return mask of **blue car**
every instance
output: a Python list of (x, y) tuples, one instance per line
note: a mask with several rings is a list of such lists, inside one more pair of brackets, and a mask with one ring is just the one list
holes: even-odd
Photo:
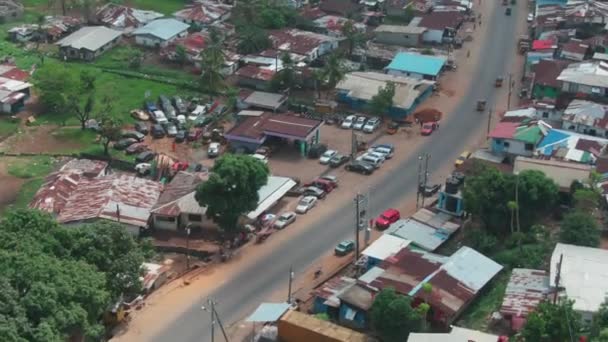
[(151, 113), (157, 110), (159, 110), (158, 109), (154, 103), (150, 101), (146, 101), (144, 105), (146, 111), (147, 111)]

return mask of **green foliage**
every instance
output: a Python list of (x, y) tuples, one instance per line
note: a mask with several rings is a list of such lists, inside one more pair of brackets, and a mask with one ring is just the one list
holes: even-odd
[(202, 91), (210, 94), (218, 94), (224, 90), (226, 86), (222, 71), (225, 61), (223, 50), (222, 52), (221, 39), (216, 31), (212, 30), (210, 36), (209, 45), (204, 51), (201, 56), (201, 78), (200, 80)]
[(387, 114), (390, 109), (393, 105), (393, 98), (395, 94), (395, 84), (392, 82), (387, 82), (385, 86), (381, 87), (376, 95), (374, 95), (369, 103), (369, 107), (371, 112), (378, 115), (383, 115)]
[(270, 83), (270, 90), (276, 92), (276, 91), (285, 90), (290, 91), (293, 87), (297, 85), (298, 81), (298, 75), (295, 69), (294, 63), (289, 54), (286, 53), (281, 56), (281, 60), (283, 64), (283, 68), (280, 72), (276, 73)]
[(457, 323), (457, 325), (476, 330), (482, 330), (488, 326), (486, 326), (489, 316), (500, 308), (510, 276), (510, 272), (501, 272), (489, 283), (484, 287), (488, 290), (483, 292), (465, 311)]
[(385, 288), (375, 297), (370, 311), (371, 323), (374, 329), (385, 342), (400, 341), (406, 340), (410, 332), (415, 332), (420, 330), (422, 325), (422, 313), (411, 306), (411, 298), (403, 295), (397, 294), (393, 288)]
[(114, 141), (120, 139), (122, 124), (121, 120), (115, 118), (107, 114), (103, 113), (99, 116), (98, 121), (100, 128), (99, 136), (101, 137), (100, 142), (104, 149), (104, 155), (109, 156), (109, 144)]
[(608, 337), (608, 335), (605, 334), (608, 330), (608, 300), (604, 300), (596, 314), (593, 316), (593, 320), (590, 329), (590, 337), (595, 338), (597, 337), (600, 341), (604, 341), (604, 339), (600, 338), (602, 335), (606, 335), (603, 337)]
[(260, 14), (260, 22), (262, 27), (268, 29), (278, 29), (282, 28), (286, 26), (286, 22), (285, 18), (281, 12), (281, 11), (275, 8), (267, 8), (262, 10)]
[(601, 233), (599, 229), (598, 224), (594, 217), (582, 211), (576, 211), (566, 215), (561, 223), (560, 234), (560, 241), (564, 243), (572, 244), (581, 246), (598, 247), (600, 243), (600, 237)]
[(314, 315), (315, 318), (325, 321), (330, 321), (330, 318), (328, 314), (326, 313), (319, 313)]
[(139, 245), (121, 225), (99, 223), (67, 228), (60, 225), (49, 215), (36, 211), (19, 210), (9, 212), (0, 222), (0, 270), (0, 333), (6, 340), (19, 341), (63, 341), (81, 335), (88, 339), (96, 340), (103, 334), (103, 328), (99, 322), (100, 315), (123, 294), (130, 295), (140, 290), (140, 268), (147, 250)]
[(348, 57), (352, 56), (353, 52), (356, 47), (362, 46), (365, 42), (365, 38), (361, 32), (359, 32), (355, 26), (355, 24), (352, 20), (348, 20), (343, 26), (341, 30), (342, 33), (345, 38), (348, 45)]
[(250, 156), (246, 155), (238, 155), (226, 154), (216, 160), (208, 181), (200, 185), (196, 192), (195, 197), (200, 206), (207, 206), (207, 217), (214, 220), (224, 232), (231, 233), (236, 231), (237, 221), (241, 215), (255, 209), (258, 203), (258, 190), (267, 182), (269, 171), (266, 165)]
[(186, 50), (183, 45), (178, 44), (175, 48), (175, 58), (177, 63), (181, 65), (185, 65), (186, 64), (188, 59)]
[(343, 79), (346, 72), (345, 68), (342, 61), (342, 57), (339, 53), (335, 52), (330, 54), (326, 61), (325, 65), (322, 72), (324, 81), (329, 89), (334, 89), (337, 84)]
[(423, 55), (434, 55), (434, 53), (432, 49), (430, 48), (426, 48), (421, 51), (422, 56)]
[(51, 157), (45, 156), (37, 156), (35, 157), (23, 157), (14, 159), (9, 162), (7, 170), (9, 174), (17, 178), (28, 179), (38, 177), (45, 176), (53, 170), (54, 161)]
[(465, 237), (465, 241), (466, 245), (478, 251), (483, 254), (489, 254), (494, 253), (497, 247), (498, 241), (495, 235), (489, 233), (485, 230), (472, 228), (468, 228), (464, 230)]
[(46, 109), (53, 113), (59, 112), (67, 107), (69, 95), (77, 93), (78, 81), (73, 73), (69, 71), (66, 67), (62, 66), (58, 67), (48, 67), (38, 70), (35, 74), (34, 82), (40, 102)]
[(598, 208), (600, 199), (600, 194), (592, 189), (586, 188), (581, 188), (574, 191), (573, 195), (574, 205), (577, 210), (581, 210), (583, 211), (590, 212), (597, 208)]
[(263, 30), (255, 26), (248, 25), (244, 26), (237, 31), (237, 37), (238, 41), (237, 50), (240, 54), (250, 54), (259, 52), (267, 49), (271, 47), (272, 45), (267, 33)]
[(526, 324), (521, 332), (524, 341), (544, 342), (565, 341), (570, 341), (578, 338), (581, 328), (581, 321), (580, 314), (572, 309), (574, 301), (566, 299), (554, 305), (546, 301), (541, 303), (534, 312), (529, 315)]

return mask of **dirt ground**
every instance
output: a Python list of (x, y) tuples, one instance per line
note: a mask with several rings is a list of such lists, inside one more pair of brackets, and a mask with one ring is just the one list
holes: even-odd
[(59, 129), (60, 127), (52, 125), (46, 125), (44, 126), (38, 126), (28, 127), (22, 126), (17, 133), (9, 137), (0, 143), (0, 151), (4, 152), (19, 153), (58, 153), (58, 151), (68, 151), (77, 150), (82, 147), (79, 143), (72, 142), (68, 142), (57, 139), (53, 133)]
[(21, 187), (26, 181), (26, 180), (15, 177), (7, 173), (7, 168), (11, 158), (9, 157), (2, 157), (0, 160), (0, 213), (9, 205), (13, 203), (16, 199), (18, 194)]

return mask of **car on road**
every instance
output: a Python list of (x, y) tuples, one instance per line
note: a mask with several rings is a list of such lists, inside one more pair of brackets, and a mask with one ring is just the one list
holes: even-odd
[(315, 197), (319, 199), (323, 199), (326, 195), (328, 193), (322, 189), (315, 186), (307, 186), (302, 189), (302, 195), (305, 196), (311, 196)]
[(345, 240), (341, 242), (334, 248), (334, 252), (336, 256), (344, 256), (348, 254), (354, 250), (355, 246), (355, 242), (351, 240)]
[(353, 125), (355, 120), (356, 120), (356, 116), (354, 115), (348, 115), (344, 120), (341, 125), (341, 128), (345, 129), (349, 129), (352, 128)]
[(154, 152), (150, 151), (145, 151), (143, 152), (142, 152), (136, 156), (135, 161), (138, 163), (144, 163), (150, 161), (154, 158), (156, 154)]
[(425, 185), (420, 185), (420, 194), (421, 192), (424, 197), (430, 197), (437, 193), (441, 188), (441, 184), (435, 184), (433, 185), (429, 185), (423, 186)]
[(386, 229), (393, 223), (400, 219), (400, 213), (397, 209), (391, 208), (386, 210), (377, 217), (375, 221), (377, 229), (382, 230)]
[(346, 156), (339, 153), (336, 153), (329, 161), (329, 166), (335, 168), (340, 166), (347, 162), (350, 159), (349, 156)]
[(322, 164), (328, 164), (331, 158), (337, 154), (338, 152), (334, 150), (327, 150), (320, 156), (319, 161)]
[(165, 130), (167, 136), (171, 137), (175, 137), (178, 131), (176, 125), (172, 123), (169, 123), (164, 126)]
[(132, 138), (125, 138), (118, 141), (113, 144), (114, 149), (119, 150), (124, 150), (130, 146), (138, 142), (136, 139)]
[(126, 131), (122, 131), (121, 134), (121, 138), (131, 138), (135, 139), (139, 142), (143, 141), (145, 139), (145, 135), (137, 131), (133, 130), (130, 130)]
[(365, 153), (369, 156), (371, 156), (380, 159), (382, 162), (386, 161), (386, 155), (382, 153), (375, 150), (372, 150)]
[(354, 172), (366, 175), (371, 175), (374, 171), (375, 167), (369, 164), (362, 161), (354, 161), (351, 163), (346, 165), (345, 168), (348, 171)]
[(295, 209), (296, 213), (302, 214), (306, 213), (315, 206), (318, 200), (316, 197), (312, 196), (306, 196), (302, 198), (301, 198), (297, 205)]
[(175, 142), (177, 143), (181, 143), (185, 141), (186, 139), (187, 132), (184, 130), (178, 130), (177, 134), (175, 136)]
[(362, 130), (367, 120), (367, 118), (363, 116), (359, 116), (353, 125), (353, 129), (358, 130)]
[(164, 113), (162, 111), (158, 110), (152, 112), (152, 119), (155, 123), (164, 124), (168, 122), (168, 120)]
[(530, 23), (534, 21), (534, 14), (530, 13), (529, 13), (527, 17), (527, 22), (529, 22)]
[(432, 134), (435, 130), (437, 130), (439, 125), (438, 124), (437, 122), (427, 122), (425, 123), (424, 123), (421, 129), (421, 135), (427, 136)]
[(150, 115), (143, 110), (139, 109), (135, 109), (130, 112), (131, 116), (137, 120), (144, 121), (146, 121), (150, 120)]
[(135, 122), (134, 128), (136, 131), (142, 134), (146, 135), (149, 133), (149, 129), (147, 124), (142, 122), (137, 122), (136, 124)]
[(366, 163), (373, 166), (374, 168), (378, 168), (383, 164), (384, 160), (384, 159), (381, 158), (368, 153), (365, 153), (357, 158), (356, 160), (359, 161)]
[(505, 14), (506, 16), (510, 16), (512, 11), (510, 7), (508, 7), (507, 9), (506, 7)]
[(151, 134), (153, 138), (162, 138), (165, 136), (165, 132), (163, 127), (159, 124), (156, 124), (152, 126), (151, 130)]
[(380, 119), (375, 117), (368, 120), (363, 127), (363, 132), (368, 133), (372, 133), (379, 127), (380, 123)]
[(127, 155), (137, 154), (145, 151), (149, 148), (143, 143), (135, 143), (126, 148), (125, 152), (126, 152)]
[(209, 146), (207, 152), (209, 158), (214, 158), (218, 156), (220, 151), (220, 144), (216, 142), (213, 142), (209, 144)]
[(456, 160), (454, 164), (457, 168), (459, 167), (471, 156), (471, 152), (467, 151), (463, 151), (460, 155)]
[(331, 174), (327, 174), (327, 175), (320, 176), (319, 179), (324, 180), (329, 182), (334, 186), (332, 187), (337, 188), (339, 184), (339, 182), (337, 176)]
[(275, 221), (273, 226), (277, 229), (283, 229), (285, 228), (292, 223), (296, 221), (297, 216), (295, 212), (289, 211), (290, 212), (285, 212), (278, 216)]
[(320, 189), (327, 193), (330, 193), (335, 187), (333, 183), (331, 181), (319, 178), (317, 178), (311, 182), (303, 185), (306, 187), (315, 187)]

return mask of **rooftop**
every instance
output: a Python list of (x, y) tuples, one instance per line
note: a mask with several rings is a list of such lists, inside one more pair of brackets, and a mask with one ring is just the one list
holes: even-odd
[(364, 250), (363, 250), (361, 254), (366, 256), (372, 258), (380, 260), (384, 260), (391, 256), (396, 254), (404, 248), (410, 244), (410, 241), (391, 235), (383, 234), (376, 240)]
[(119, 28), (137, 28), (153, 20), (163, 17), (164, 15), (161, 13), (146, 10), (142, 10), (130, 7), (112, 3), (108, 3), (97, 11), (96, 15), (99, 21), (107, 25)]
[(535, 309), (541, 301), (545, 299), (549, 291), (549, 275), (547, 271), (539, 270), (516, 268), (512, 270), (509, 282), (507, 286), (502, 305), (499, 312), (504, 315), (510, 315), (518, 317), (525, 317)]
[(287, 136), (296, 137), (302, 139), (307, 139), (310, 134), (320, 127), (322, 121), (312, 119), (308, 119), (288, 114), (281, 114), (265, 113), (260, 116), (254, 116), (248, 117), (239, 123), (226, 133), (226, 138), (243, 138), (258, 142), (262, 142), (266, 135)]
[(320, 2), (319, 8), (323, 11), (329, 13), (339, 14), (340, 15), (347, 16), (352, 13), (359, 11), (362, 6), (355, 2), (348, 0), (324, 0)]
[(384, 32), (390, 33), (413, 34), (420, 34), (424, 33), (427, 29), (423, 27), (412, 26), (398, 25), (384, 25), (384, 24), (377, 27), (374, 31), (376, 33), (386, 33)]
[(271, 81), (275, 74), (274, 70), (266, 67), (262, 67), (254, 64), (248, 64), (237, 70), (236, 75), (240, 77), (264, 81)]
[(406, 240), (410, 240), (414, 244), (428, 251), (434, 251), (446, 241), (451, 234), (448, 232), (439, 230), (425, 224), (412, 219), (403, 219), (395, 222), (385, 231), (385, 234), (393, 235)]
[(557, 79), (562, 71), (567, 67), (570, 62), (562, 60), (551, 60), (541, 59), (540, 61), (532, 66), (532, 70), (534, 73), (534, 80), (535, 84), (557, 88), (561, 86), (560, 82)]
[(406, 342), (498, 342), (502, 341), (498, 336), (475, 330), (473, 330), (452, 326), (451, 332), (447, 333), (410, 333)]
[(306, 56), (310, 54), (322, 44), (330, 42), (335, 42), (336, 38), (325, 35), (297, 29), (291, 29), (287, 28), (280, 30), (274, 30), (269, 32), (269, 37), (272, 42), (275, 49)]
[(596, 61), (592, 62), (584, 62), (571, 64), (561, 72), (557, 80), (573, 83), (587, 85), (593, 87), (599, 87), (608, 88), (608, 63), (600, 61)]
[(561, 48), (562, 52), (567, 52), (571, 53), (582, 54), (584, 55), (589, 47), (589, 46), (583, 43), (579, 40), (572, 40), (568, 42), (564, 44), (563, 44)]
[(422, 18), (418, 24), (418, 27), (423, 27), (428, 29), (437, 30), (442, 30), (448, 27), (452, 28), (456, 28), (460, 26), (464, 20), (464, 16), (462, 12), (458, 11), (447, 11), (443, 12), (433, 12), (420, 16)]
[(158, 38), (163, 40), (167, 40), (171, 39), (180, 34), (188, 30), (189, 25), (185, 23), (175, 19), (169, 18), (163, 19), (157, 19), (150, 22), (144, 26), (133, 31), (133, 35), (150, 35)]
[(592, 163), (601, 153), (603, 147), (608, 144), (608, 139), (600, 138), (565, 130), (551, 129), (545, 137), (537, 145), (536, 150), (540, 157), (574, 161), (582, 163)]
[(534, 51), (541, 50), (554, 49), (558, 47), (553, 39), (545, 39), (543, 40), (534, 40), (532, 43), (532, 50)]
[(521, 122), (502, 121), (498, 123), (489, 135), (490, 138), (509, 139), (517, 140), (536, 145), (547, 133), (552, 127), (542, 121), (525, 119)]
[(569, 191), (573, 181), (585, 182), (589, 179), (592, 170), (592, 166), (587, 164), (575, 163), (566, 161), (552, 160), (535, 159), (518, 156), (515, 160), (513, 172), (516, 174), (522, 171), (529, 170), (535, 170), (543, 172), (548, 177), (552, 179), (561, 188)]
[(224, 17), (228, 15), (232, 8), (231, 6), (213, 1), (203, 0), (197, 0), (193, 3), (188, 5), (185, 8), (174, 13), (175, 17), (185, 22), (196, 22), (201, 24), (208, 25), (223, 19)]
[(352, 278), (348, 277), (335, 277), (324, 283), (314, 291), (314, 295), (325, 300), (323, 304), (329, 306), (337, 308), (339, 307), (340, 303), (338, 296), (353, 285), (355, 284), (356, 280)]
[(550, 278), (551, 286), (555, 286), (557, 267), (561, 255), (563, 255), (563, 259), (561, 267), (560, 280), (559, 286), (564, 288), (568, 298), (574, 300), (574, 310), (593, 313), (598, 311), (600, 305), (605, 301), (608, 290), (608, 250), (558, 243), (555, 248), (551, 257), (550, 274)]
[(168, 216), (176, 216), (183, 212), (190, 213), (196, 213), (202, 210), (194, 198), (194, 193), (199, 184), (205, 182), (208, 178), (208, 173), (194, 173), (179, 171), (173, 178), (170, 183), (166, 185), (157, 202), (151, 210), (152, 213)]
[(276, 110), (284, 104), (287, 100), (287, 96), (283, 94), (263, 92), (259, 91), (255, 91), (244, 100), (243, 102), (248, 105), (254, 107), (258, 107), (264, 109), (272, 110)]
[(389, 65), (384, 69), (415, 73), (426, 75), (436, 76), (439, 74), (447, 60), (445, 57), (431, 56), (405, 52), (399, 52)]
[(61, 47), (70, 47), (74, 49), (85, 49), (91, 51), (96, 51), (103, 46), (118, 38), (123, 34), (119, 31), (114, 30), (101, 26), (87, 26), (89, 27), (84, 27), (55, 43)]
[(565, 110), (561, 120), (577, 124), (604, 129), (608, 129), (608, 106), (603, 104), (584, 100), (574, 99)]
[(313, 338), (319, 336), (324, 336), (326, 341), (343, 342), (364, 342), (368, 340), (365, 335), (355, 331), (335, 324), (327, 321), (322, 320), (310, 315), (296, 311), (289, 310), (278, 322), (278, 327), (279, 337), (285, 338), (285, 334), (291, 336), (290, 331), (295, 330), (291, 327), (298, 327), (297, 331), (309, 331), (304, 335)]
[(258, 205), (256, 209), (248, 213), (247, 216), (249, 219), (254, 220), (278, 201), (290, 190), (296, 185), (296, 182), (292, 179), (288, 177), (274, 176), (270, 175), (268, 178), (267, 183), (258, 190)]

